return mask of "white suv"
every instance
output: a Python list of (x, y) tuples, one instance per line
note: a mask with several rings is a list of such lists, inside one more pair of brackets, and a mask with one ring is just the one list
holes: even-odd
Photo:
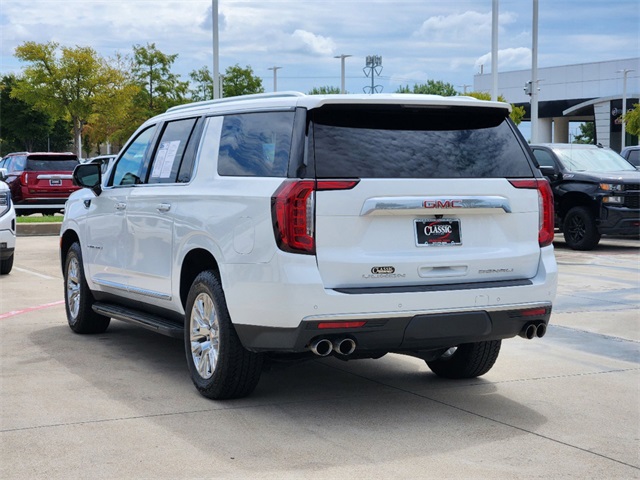
[(0, 275), (5, 275), (10, 273), (13, 265), (16, 236), (16, 215), (11, 196), (10, 190), (7, 184), (2, 180), (4, 177), (4, 172), (0, 170)]
[(281, 93), (216, 100), (176, 107), (144, 123), (127, 143), (104, 179), (97, 164), (77, 166), (73, 177), (83, 188), (69, 198), (61, 231), (61, 255), (68, 322), (75, 333), (105, 332), (111, 319), (129, 321), (164, 334), (184, 338), (187, 361), (194, 384), (203, 395), (217, 399), (246, 396), (256, 387), (265, 360), (333, 355), (341, 359), (378, 358), (390, 352), (422, 357), (435, 374), (450, 378), (472, 378), (488, 372), (498, 356), (501, 340), (515, 336), (542, 337), (546, 331), (556, 290), (557, 268), (553, 251), (553, 204), (549, 185), (537, 170), (528, 146), (509, 119), (509, 105), (466, 98), (417, 95), (355, 95), (309, 96), (297, 93)]

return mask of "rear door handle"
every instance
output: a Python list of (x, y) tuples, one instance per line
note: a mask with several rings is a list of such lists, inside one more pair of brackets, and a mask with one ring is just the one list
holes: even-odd
[(126, 203), (122, 202), (119, 202), (115, 204), (115, 209), (121, 211), (126, 209)]
[(163, 213), (169, 212), (171, 207), (171, 204), (166, 203), (162, 203), (157, 206), (157, 211)]

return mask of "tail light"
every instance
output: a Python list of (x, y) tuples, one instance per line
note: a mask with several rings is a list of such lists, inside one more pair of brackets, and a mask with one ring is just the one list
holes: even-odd
[(360, 180), (287, 180), (281, 184), (272, 197), (272, 218), (277, 245), (281, 250), (294, 253), (315, 254), (315, 191), (346, 190), (353, 188)]
[(23, 172), (20, 176), (20, 184), (23, 186), (27, 186), (28, 182), (29, 173), (27, 172)]
[(539, 244), (542, 248), (549, 245), (553, 242), (554, 236), (554, 213), (553, 194), (550, 185), (546, 179), (525, 179), (521, 180), (510, 180), (510, 182), (515, 188), (534, 189), (538, 190), (539, 216), (539, 231), (538, 236)]

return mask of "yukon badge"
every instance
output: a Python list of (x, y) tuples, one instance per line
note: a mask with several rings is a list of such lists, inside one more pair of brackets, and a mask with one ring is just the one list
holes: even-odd
[(407, 275), (403, 274), (395, 274), (395, 267), (391, 266), (379, 266), (371, 268), (371, 274), (366, 274), (362, 275), (365, 279), (380, 278), (403, 278)]

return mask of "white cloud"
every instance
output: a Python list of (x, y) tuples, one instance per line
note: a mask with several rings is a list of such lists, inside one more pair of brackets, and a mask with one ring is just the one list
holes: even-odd
[[(498, 50), (498, 67), (499, 71), (519, 70), (520, 69), (531, 68), (532, 58), (531, 48), (523, 47), (516, 48), (510, 48)], [(490, 72), (492, 57), (491, 53), (488, 53), (476, 59), (475, 66), (478, 72), (481, 65), (484, 65), (484, 73)]]
[[(479, 38), (485, 38), (491, 34), (492, 18), (491, 12), (486, 13), (482, 13), (475, 11), (467, 11), (461, 14), (442, 15), (429, 17), (414, 34), (414, 36), (422, 37), (439, 42), (447, 41), (453, 44), (465, 43), (471, 41), (478, 41)], [(513, 13), (509, 12), (499, 13), (499, 26), (503, 27), (516, 21), (518, 16)]]
[(329, 37), (324, 37), (320, 35), (316, 35), (308, 31), (297, 29), (291, 36), (293, 50), (302, 51), (313, 55), (322, 56), (326, 56), (333, 55), (336, 46), (334, 41)]

